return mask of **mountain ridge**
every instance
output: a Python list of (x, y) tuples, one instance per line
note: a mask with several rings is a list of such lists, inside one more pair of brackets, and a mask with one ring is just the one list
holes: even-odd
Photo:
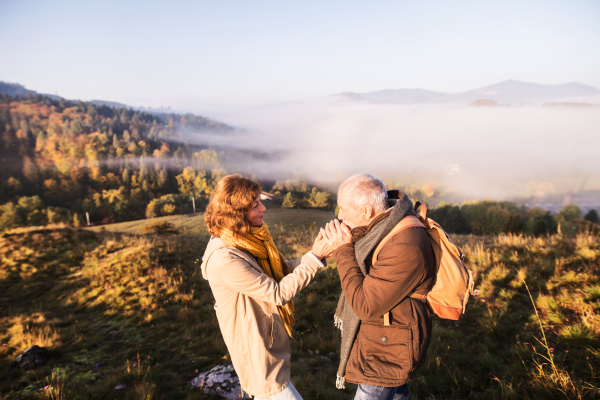
[[(62, 99), (64, 97), (53, 94), (41, 93), (30, 89), (26, 89), (24, 85), (4, 81), (0, 81), (0, 95), (5, 93), (11, 96), (23, 96), (25, 97), (30, 94), (33, 95), (39, 95), (49, 97), (58, 100)], [(171, 109), (158, 109), (132, 106), (114, 101), (102, 100), (89, 100), (89, 102), (97, 106), (105, 105), (112, 108), (125, 108), (156, 113), (162, 113), (171, 112)], [(65, 99), (66, 100), (76, 101), (81, 99)]]
[(600, 95), (600, 90), (588, 85), (574, 82), (546, 85), (515, 80), (506, 80), (501, 82), (476, 89), (457, 93), (447, 93), (417, 88), (389, 89), (360, 93), (350, 91), (331, 95), (329, 97), (340, 101), (355, 102), (400, 104), (434, 103), (470, 103), (480, 99), (492, 100), (501, 103), (522, 103), (578, 96)]

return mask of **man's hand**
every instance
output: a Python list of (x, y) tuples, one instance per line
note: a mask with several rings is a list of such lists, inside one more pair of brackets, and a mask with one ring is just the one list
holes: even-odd
[(311, 251), (317, 257), (322, 260), (332, 255), (333, 250), (324, 236), (324, 231), (322, 227), (314, 243)]
[(348, 226), (336, 219), (327, 224), (324, 231), (324, 235), (330, 246), (334, 250), (341, 246), (352, 242), (352, 237)]

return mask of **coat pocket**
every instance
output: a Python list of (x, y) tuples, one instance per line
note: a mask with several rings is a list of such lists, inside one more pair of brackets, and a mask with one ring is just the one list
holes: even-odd
[(412, 366), (412, 332), (409, 327), (383, 326), (362, 324), (360, 329), (359, 352), (359, 363), (365, 376), (390, 380), (401, 380), (408, 379)]

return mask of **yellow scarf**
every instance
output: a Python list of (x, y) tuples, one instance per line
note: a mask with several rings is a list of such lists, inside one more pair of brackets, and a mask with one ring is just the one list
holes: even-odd
[[(250, 254), (256, 258), (260, 266), (267, 275), (278, 282), (282, 280), (284, 276), (289, 274), (290, 270), (285, 258), (277, 249), (266, 224), (264, 223), (259, 227), (252, 227), (249, 234), (237, 235), (227, 229), (223, 230), (220, 237), (229, 245)], [(293, 314), (295, 304), (291, 301), (284, 306), (278, 306), (279, 312), (288, 335), (292, 337), (292, 327), (295, 321)]]

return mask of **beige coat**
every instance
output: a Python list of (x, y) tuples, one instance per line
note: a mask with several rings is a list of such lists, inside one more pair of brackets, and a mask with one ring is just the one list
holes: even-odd
[(266, 275), (252, 256), (228, 245), (221, 238), (213, 238), (209, 243), (205, 252), (201, 268), (203, 277), (208, 280), (215, 299), (215, 310), (222, 334), (243, 390), (252, 395), (265, 398), (272, 396), (284, 390), (290, 380), (290, 359), (291, 353), (289, 339), (276, 306), (284, 305), (295, 297), (313, 278), (320, 266), (310, 255), (288, 262), (291, 272), (278, 283)]

